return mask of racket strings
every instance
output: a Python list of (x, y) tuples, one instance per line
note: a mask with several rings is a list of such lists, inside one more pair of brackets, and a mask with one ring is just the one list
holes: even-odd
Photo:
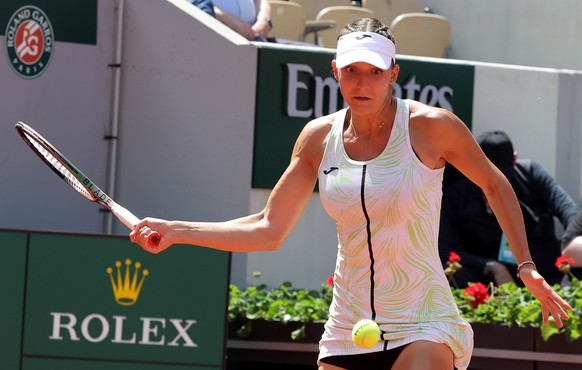
[(51, 166), (54, 169), (60, 173), (65, 181), (79, 193), (86, 198), (92, 201), (95, 199), (94, 195), (86, 189), (84, 185), (73, 175), (67, 167), (63, 165), (61, 161), (57, 158), (55, 156), (33, 137), (25, 133), (28, 140), (34, 147), (38, 153), (42, 155), (45, 159)]

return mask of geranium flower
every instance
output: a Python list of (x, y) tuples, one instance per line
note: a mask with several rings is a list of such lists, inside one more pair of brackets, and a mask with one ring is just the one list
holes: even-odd
[(480, 283), (475, 283), (464, 289), (463, 295), (468, 303), (470, 303), (473, 308), (477, 308), (481, 304), (485, 302), (490, 296), (487, 288), (484, 284)]
[(462, 259), (461, 258), (458, 254), (454, 252), (450, 252), (449, 258), (448, 261), (449, 262), (451, 263), (458, 262)]
[(447, 262), (447, 268), (445, 269), (445, 273), (450, 279), (455, 272), (459, 270), (463, 266), (458, 262), (462, 259), (461, 258), (458, 254), (454, 252), (450, 252), (449, 258)]
[(446, 276), (448, 277), (449, 283), (451, 283), (457, 288), (459, 287), (458, 286), (453, 276), (458, 270), (462, 268), (462, 266), (460, 263), (461, 258), (458, 254), (454, 252), (450, 252), (449, 257), (447, 261), (447, 266), (444, 271)]
[(570, 274), (570, 269), (571, 267), (575, 262), (574, 258), (569, 258), (563, 255), (560, 255), (556, 260), (555, 265), (562, 273), (566, 274)]

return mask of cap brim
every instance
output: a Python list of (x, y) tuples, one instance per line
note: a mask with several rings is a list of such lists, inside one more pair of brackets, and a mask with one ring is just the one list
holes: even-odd
[(367, 63), (379, 68), (385, 70), (389, 69), (392, 62), (391, 56), (374, 51), (363, 49), (355, 49), (343, 53), (336, 57), (336, 65), (338, 68), (342, 68), (354, 63), (361, 62)]
[(339, 37), (336, 52), (336, 67), (342, 68), (354, 63), (361, 62), (367, 63), (384, 70), (389, 69), (395, 56), (395, 45), (390, 39), (374, 32), (352, 32)]

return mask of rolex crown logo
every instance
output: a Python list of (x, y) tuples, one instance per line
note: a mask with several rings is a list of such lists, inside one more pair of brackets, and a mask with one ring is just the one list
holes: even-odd
[(147, 269), (143, 269), (141, 273), (141, 278), (139, 273), (141, 266), (141, 262), (135, 262), (133, 276), (131, 273), (131, 259), (125, 259), (125, 270), (122, 274), (121, 267), (122, 263), (120, 261), (116, 261), (115, 266), (117, 271), (116, 273), (116, 277), (114, 277), (113, 268), (107, 267), (106, 271), (110, 278), (115, 299), (118, 304), (125, 306), (130, 306), (136, 303), (138, 298), (146, 276), (150, 274)]

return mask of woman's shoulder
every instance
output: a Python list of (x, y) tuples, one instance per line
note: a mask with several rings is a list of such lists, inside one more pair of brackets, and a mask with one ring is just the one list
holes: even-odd
[(409, 100), (409, 126), (411, 143), (415, 151), (424, 163), (431, 168), (441, 168), (451, 156), (457, 156), (461, 151), (470, 150), (470, 143), (474, 143), (471, 133), (465, 124), (453, 113), (445, 109), (431, 106), (417, 101)]
[(341, 111), (324, 116), (318, 117), (310, 121), (305, 125), (297, 139), (295, 147), (296, 154), (302, 153), (307, 158), (316, 163), (321, 159), (327, 142), (328, 135), (337, 117), (343, 111)]
[(340, 114), (346, 114), (341, 111), (338, 111), (331, 114), (315, 118), (308, 122), (303, 129), (303, 133), (309, 134), (309, 136), (318, 135), (316, 136), (325, 137), (329, 133), (336, 119)]
[(445, 109), (438, 107), (431, 106), (427, 104), (414, 100), (407, 100), (409, 106), (410, 118), (415, 119), (426, 121), (446, 121), (450, 119), (454, 115), (449, 111)]
[(431, 106), (424, 103), (412, 100), (409, 100), (409, 124), (411, 128), (417, 132), (432, 136), (446, 136), (463, 131), (468, 130), (464, 122), (452, 112), (443, 108)]

